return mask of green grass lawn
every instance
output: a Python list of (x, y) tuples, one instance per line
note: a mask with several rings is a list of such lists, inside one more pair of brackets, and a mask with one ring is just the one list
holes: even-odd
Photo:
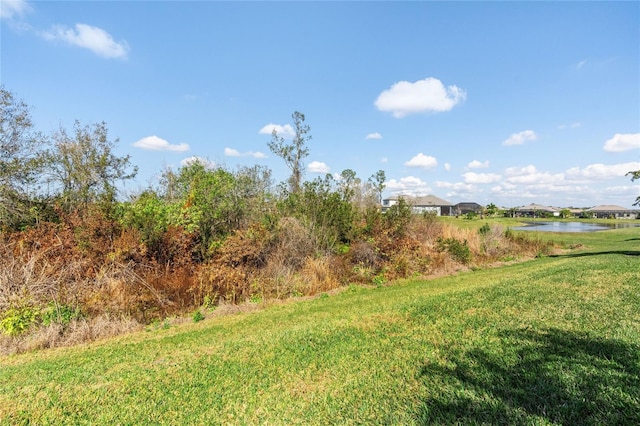
[(596, 233), (540, 235), (560, 241), (567, 250), (551, 256), (493, 269), (478, 270), (427, 281), (404, 281), (390, 286), (374, 288), (351, 287), (342, 293), (306, 301), (271, 306), (257, 312), (209, 318), (201, 322), (147, 331), (93, 344), (0, 358), (0, 424), (455, 424), (558, 424), (621, 425), (640, 424), (640, 229), (623, 229)]

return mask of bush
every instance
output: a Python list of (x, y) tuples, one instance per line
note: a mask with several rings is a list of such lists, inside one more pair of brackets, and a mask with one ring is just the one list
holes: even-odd
[(491, 228), (488, 223), (485, 223), (483, 226), (478, 229), (478, 232), (481, 236), (486, 237), (489, 233), (491, 230)]
[(5, 334), (12, 336), (18, 336), (26, 331), (37, 321), (38, 313), (36, 309), (28, 306), (18, 307), (11, 308), (4, 312), (0, 321), (0, 330)]
[(205, 319), (205, 317), (200, 310), (197, 310), (193, 312), (192, 317), (193, 322), (199, 322)]
[(400, 237), (404, 236), (411, 221), (413, 213), (412, 212), (412, 208), (403, 198), (399, 198), (397, 203), (393, 205), (386, 210), (384, 215), (385, 219), (385, 224), (392, 237)]
[(444, 252), (448, 252), (455, 260), (463, 264), (468, 264), (471, 260), (471, 252), (466, 239), (462, 242), (454, 238), (438, 238), (436, 244), (438, 251)]
[(55, 323), (64, 326), (66, 326), (70, 324), (72, 320), (78, 319), (82, 316), (80, 310), (67, 305), (59, 305), (51, 303), (45, 309), (40, 312), (40, 318), (44, 326), (48, 326)]

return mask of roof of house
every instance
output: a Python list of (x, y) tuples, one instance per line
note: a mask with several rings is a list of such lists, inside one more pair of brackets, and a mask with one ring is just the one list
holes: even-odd
[(415, 197), (412, 201), (415, 206), (452, 206), (453, 204), (445, 200), (440, 198), (433, 195), (426, 195), (428, 196)]
[(588, 209), (587, 210), (587, 211), (594, 212), (607, 212), (634, 211), (620, 206), (614, 205), (599, 205)]
[(559, 209), (549, 206), (539, 205), (541, 204), (530, 203), (532, 204), (530, 204), (526, 206), (516, 208), (517, 211), (538, 211), (555, 212), (559, 212)]
[(483, 206), (478, 203), (474, 202), (460, 202), (455, 205), (455, 207), (460, 207), (464, 206), (471, 207), (481, 207)]
[(419, 196), (417, 197), (401, 195), (398, 195), (387, 198), (386, 200), (397, 200), (401, 198), (414, 206), (420, 207), (421, 206), (452, 206), (453, 204), (447, 201), (433, 195)]

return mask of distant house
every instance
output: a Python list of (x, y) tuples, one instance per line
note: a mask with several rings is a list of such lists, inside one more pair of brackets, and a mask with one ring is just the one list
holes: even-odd
[(568, 209), (570, 213), (573, 217), (580, 217), (584, 214), (585, 210), (586, 209), (580, 208), (568, 208)]
[(399, 199), (403, 199), (411, 206), (414, 213), (419, 213), (430, 212), (434, 213), (438, 216), (449, 216), (454, 214), (453, 204), (447, 201), (432, 195), (416, 197), (415, 197), (401, 195), (383, 199), (382, 203), (382, 210), (385, 211), (390, 207), (396, 204)]
[(623, 207), (615, 205), (599, 205), (586, 210), (585, 211), (588, 215), (594, 218), (606, 218), (629, 219), (636, 219), (640, 213), (640, 210), (635, 210), (627, 209)]
[(560, 217), (560, 210), (554, 207), (541, 205), (533, 203), (526, 206), (520, 207), (514, 209), (515, 216), (536, 217), (542, 217), (549, 216)]
[(478, 214), (478, 215), (482, 214), (483, 210), (483, 206), (477, 203), (473, 202), (462, 202), (453, 206), (453, 210), (455, 215), (465, 215), (471, 213)]

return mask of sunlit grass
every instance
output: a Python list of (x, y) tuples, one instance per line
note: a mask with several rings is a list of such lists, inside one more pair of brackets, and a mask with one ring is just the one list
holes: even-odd
[(2, 424), (89, 424), (441, 424), (464, 423), (511, 424), (639, 424), (640, 420), (640, 229), (629, 229), (594, 233), (540, 235), (560, 241), (563, 251), (543, 258), (494, 269), (479, 270), (427, 281), (404, 281), (387, 287), (369, 288), (353, 287), (329, 297), (273, 306), (257, 312), (213, 318), (166, 329), (159, 328), (81, 347), (51, 350), (0, 358), (0, 419)]

